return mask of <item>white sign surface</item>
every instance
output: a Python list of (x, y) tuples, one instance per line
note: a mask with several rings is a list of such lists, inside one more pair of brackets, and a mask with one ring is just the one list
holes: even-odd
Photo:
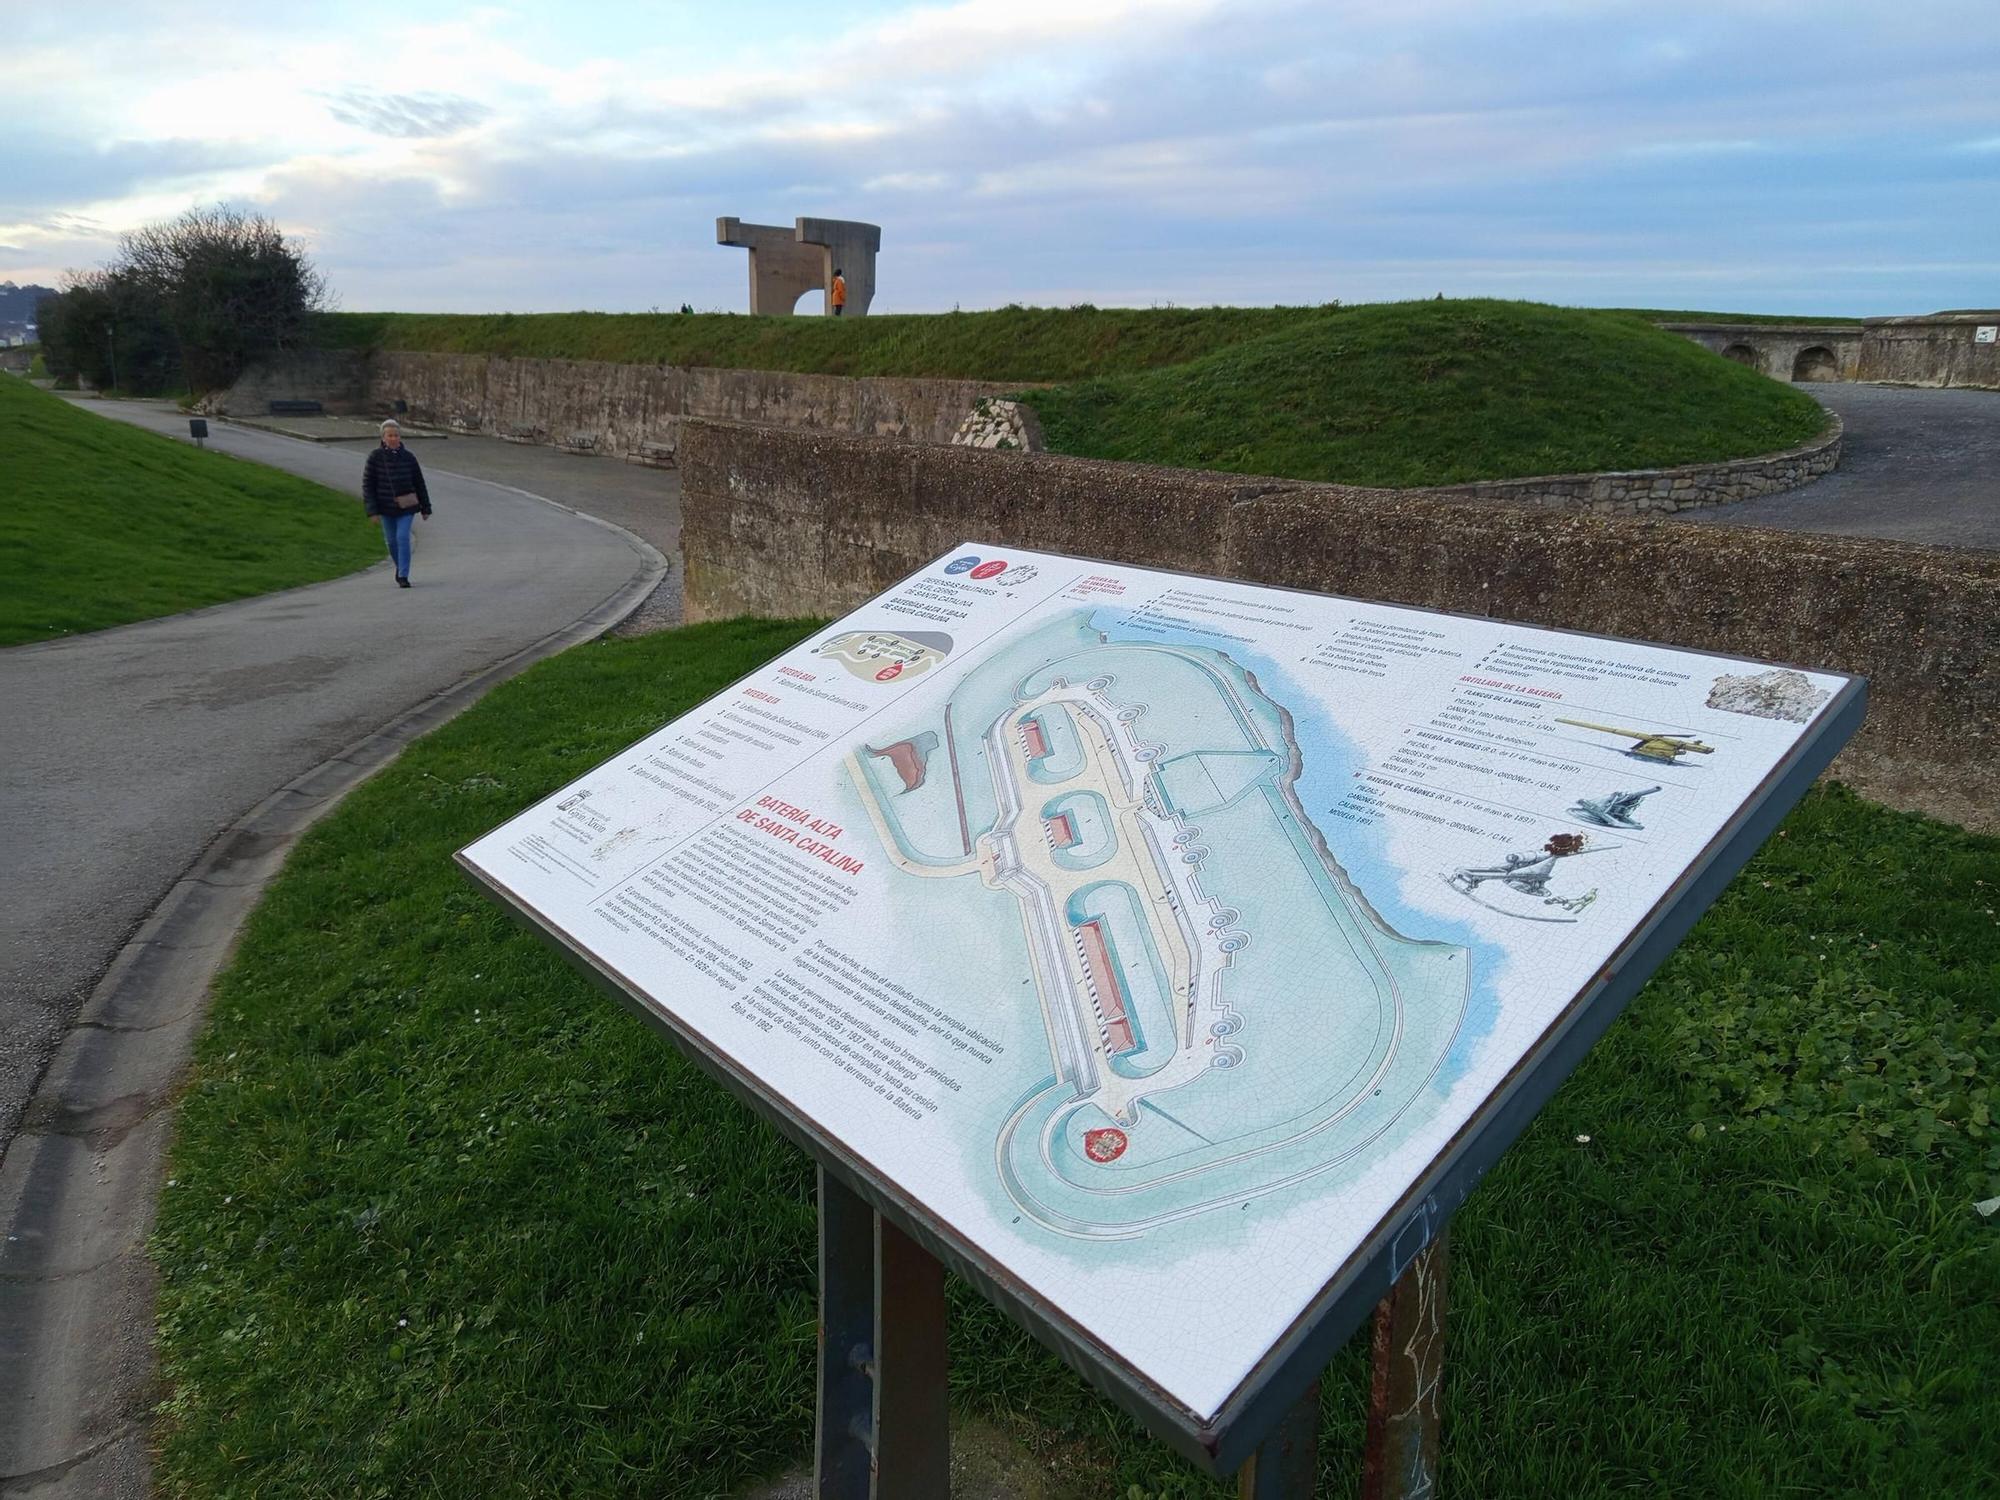
[(1996, 342), (1996, 337), (2000, 337), (2000, 325), (1978, 325), (1975, 330), (1975, 343), (1990, 344)]
[(1638, 644), (975, 545), (962, 547), (469, 847), (464, 861), (903, 1190), (1198, 1417), (1209, 1417), (1807, 729), (1846, 680)]

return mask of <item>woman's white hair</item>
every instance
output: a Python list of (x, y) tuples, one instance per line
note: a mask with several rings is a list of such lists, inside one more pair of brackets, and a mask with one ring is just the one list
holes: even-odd
[(390, 430), (394, 428), (400, 435), (400, 423), (392, 418), (384, 421), (380, 424), (380, 431), (385, 434)]

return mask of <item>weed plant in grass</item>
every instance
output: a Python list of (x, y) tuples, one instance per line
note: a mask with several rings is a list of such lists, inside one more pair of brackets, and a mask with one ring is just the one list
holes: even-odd
[(1410, 487), (1525, 476), (1668, 466), (1747, 456), (1793, 446), (1824, 430), (1827, 415), (1809, 395), (1733, 363), (1632, 315), (1493, 301), (1430, 301), (1357, 307), (1242, 342), (1178, 366), (1022, 393), (1039, 414), (1049, 449), (1073, 455), (1373, 486)]
[[(741, 621), (580, 648), (533, 669), (410, 750), (306, 838), (260, 908), (219, 988), (183, 1105), (157, 1237), (166, 1400), (159, 1487), (176, 1496), (711, 1496), (805, 1459), (810, 1442), (815, 1315), (814, 1175), (806, 1159), (472, 889), (450, 865), (452, 851), (799, 639), (803, 625)], [(1454, 1227), (1444, 1480), (1456, 1495), (2000, 1494), (2000, 1227), (1972, 1207), (2000, 1190), (1991, 1092), (2000, 1060), (2000, 844), (1821, 789), (1797, 810), (1464, 1208)], [(974, 1294), (952, 1288), (953, 1403), (1019, 1437), (1065, 1496), (1221, 1497), (1235, 1492), (1176, 1461)], [(1324, 1379), (1323, 1493), (1353, 1491), (1363, 1426), (1365, 1337), (1346, 1348)]]
[(368, 565), (381, 555), (380, 533), (362, 516), (358, 500), (273, 469), (188, 446), (76, 408), (18, 379), (0, 378), (0, 579), (0, 647), (118, 625), (335, 577)]

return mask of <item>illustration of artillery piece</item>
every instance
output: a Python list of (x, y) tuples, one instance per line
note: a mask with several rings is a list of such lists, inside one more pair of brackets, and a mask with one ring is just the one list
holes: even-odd
[[(1481, 905), (1524, 921), (1571, 922), (1599, 896), (1595, 887), (1580, 894), (1566, 896), (1549, 892), (1549, 883), (1558, 861), (1575, 856), (1606, 851), (1590, 847), (1584, 834), (1563, 833), (1552, 836), (1538, 851), (1508, 853), (1497, 866), (1460, 868), (1446, 878), (1446, 883), (1454, 890)], [(1556, 907), (1571, 914), (1565, 917), (1553, 917), (1515, 909), (1484, 899), (1478, 889), (1489, 882), (1498, 882), (1505, 890), (1546, 907)]]
[(1623, 753), (1634, 758), (1670, 764), (1679, 764), (1681, 756), (1687, 754), (1713, 754), (1715, 748), (1694, 737), (1686, 737), (1610, 726), (1566, 718), (1558, 718), (1554, 722), (1632, 739), (1635, 743)]
[(1633, 812), (1644, 798), (1660, 791), (1661, 787), (1656, 785), (1645, 789), (1613, 792), (1599, 799), (1579, 799), (1569, 810), (1570, 814), (1601, 826), (1643, 830), (1643, 825), (1633, 816)]

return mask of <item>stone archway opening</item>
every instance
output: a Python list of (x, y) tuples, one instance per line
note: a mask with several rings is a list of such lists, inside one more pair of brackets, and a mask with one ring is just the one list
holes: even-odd
[(1763, 367), (1763, 359), (1755, 348), (1745, 343), (1734, 343), (1721, 350), (1723, 357), (1739, 364), (1761, 371)]
[(813, 286), (800, 293), (790, 311), (793, 316), (816, 316), (825, 314), (826, 291), (823, 287)]
[(1793, 363), (1792, 378), (1793, 382), (1811, 382), (1834, 381), (1839, 379), (1839, 367), (1837, 358), (1831, 349), (1825, 346), (1809, 346), (1798, 353)]

